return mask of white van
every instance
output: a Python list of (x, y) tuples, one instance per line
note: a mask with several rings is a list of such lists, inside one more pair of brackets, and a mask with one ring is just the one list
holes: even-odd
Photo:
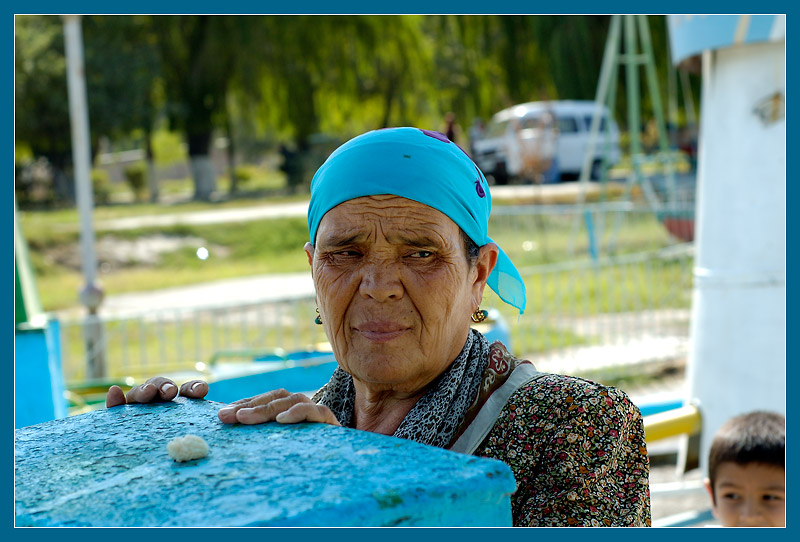
[[(487, 124), (484, 136), (473, 144), (475, 154), (473, 158), (485, 175), (494, 177), (496, 184), (506, 184), (509, 178), (520, 178), (531, 182), (538, 176), (540, 182), (558, 182), (562, 175), (579, 176), (587, 150), (592, 117), (597, 105), (592, 101), (541, 101), (521, 104), (503, 110), (495, 114)], [(607, 107), (602, 106), (599, 129), (592, 164), (591, 178), (599, 179), (604, 153), (609, 166), (620, 161), (619, 130)], [(610, 122), (609, 138), (605, 133)]]

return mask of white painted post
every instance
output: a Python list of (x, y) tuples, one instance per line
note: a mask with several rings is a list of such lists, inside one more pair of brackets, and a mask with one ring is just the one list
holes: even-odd
[(95, 239), (92, 221), (93, 197), (91, 178), (89, 123), (87, 98), (86, 93), (81, 21), (80, 15), (63, 15), (66, 52), (68, 88), (74, 172), (78, 208), (80, 220), (81, 261), (85, 284), (80, 293), (80, 299), (87, 308), (88, 313), (84, 327), (88, 367), (88, 375), (92, 378), (99, 378), (105, 376), (104, 347), (101, 324), (97, 316), (97, 311), (102, 301), (103, 293), (96, 280), (97, 263), (94, 247)]
[(712, 437), (723, 422), (733, 416), (760, 408), (785, 413), (786, 386), (785, 273), (786, 149), (784, 108), (785, 92), (785, 40), (738, 44), (702, 53), (703, 87), (699, 145), (695, 274), (692, 314), (688, 399), (698, 402), (702, 416), (702, 434), (700, 440), (700, 466), (705, 471)]

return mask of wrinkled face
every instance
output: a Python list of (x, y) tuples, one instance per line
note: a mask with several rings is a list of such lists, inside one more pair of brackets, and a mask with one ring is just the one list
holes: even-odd
[(714, 513), (724, 527), (785, 527), (785, 471), (778, 466), (756, 463), (750, 463), (742, 465), (732, 462), (724, 462), (719, 465), (714, 485), (715, 502)]
[(320, 315), (339, 364), (359, 382), (376, 391), (390, 390), (407, 393), (418, 392), (445, 370), (460, 352), (467, 338), (471, 314), (479, 307), (486, 279), (496, 260), (497, 250), (495, 245), (483, 246), (477, 266), (467, 262), (459, 227), (444, 214), (428, 206), (398, 196), (369, 196), (347, 201), (330, 210), (320, 222), (315, 246), (306, 245), (316, 289)]

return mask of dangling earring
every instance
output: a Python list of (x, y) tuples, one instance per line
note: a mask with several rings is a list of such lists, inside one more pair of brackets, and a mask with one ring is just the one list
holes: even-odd
[(476, 323), (480, 323), (484, 321), (487, 317), (488, 316), (488, 312), (489, 311), (485, 310), (477, 309), (471, 316), (471, 318), (472, 322)]
[(315, 324), (320, 325), (323, 323), (320, 316), (318, 308), (315, 308), (317, 315), (314, 320)]

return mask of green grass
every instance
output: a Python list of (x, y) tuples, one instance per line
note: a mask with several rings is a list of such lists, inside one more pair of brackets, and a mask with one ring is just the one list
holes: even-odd
[(563, 270), (523, 275), (527, 292), (527, 305), (525, 314), (518, 322), (518, 310), (502, 302), (489, 288), (484, 293), (484, 305), (496, 307), (510, 326), (513, 347), (516, 352), (537, 353), (561, 347), (597, 344), (600, 338), (589, 335), (578, 335), (566, 328), (557, 326), (556, 322), (563, 319), (572, 322), (577, 318), (589, 318), (600, 315), (640, 312), (644, 309), (685, 309), (691, 307), (691, 275), (687, 270), (693, 265), (689, 258), (661, 261), (632, 263), (620, 266), (590, 267), (568, 271)]
[[(530, 215), (526, 216), (497, 216), (490, 219), (489, 234), (501, 246), (518, 268), (564, 261), (570, 261), (590, 258), (590, 240), (584, 217), (576, 221), (574, 215), (555, 216)], [(621, 226), (617, 228), (617, 214), (608, 214), (604, 219), (594, 216), (595, 237), (594, 242), (599, 254), (608, 254), (613, 244), (615, 254), (625, 254), (657, 249), (668, 245), (670, 241), (667, 231), (650, 212), (621, 217)]]
[[(107, 295), (182, 286), (203, 282), (270, 273), (294, 272), (308, 270), (308, 265), (303, 246), (307, 240), (307, 224), (305, 218), (298, 217), (231, 224), (197, 225), (178, 225), (169, 227), (136, 229), (98, 235), (98, 240), (105, 235), (118, 239), (132, 240), (145, 235), (156, 234), (183, 237), (189, 236), (201, 238), (211, 254), (207, 260), (200, 260), (196, 255), (197, 246), (188, 246), (166, 254), (156, 266), (127, 268), (98, 275), (98, 279)], [(83, 280), (80, 270), (70, 270), (45, 260), (44, 254), (47, 249), (65, 241), (77, 242), (76, 234), (48, 232), (44, 239), (28, 237), (31, 259), (37, 274), (38, 289), (44, 310), (49, 311), (76, 305), (78, 292)]]
[[(97, 239), (131, 240), (150, 235), (200, 238), (211, 254), (207, 260), (200, 260), (196, 254), (197, 246), (189, 246), (164, 254), (157, 265), (129, 267), (108, 271), (102, 266), (98, 278), (107, 295), (181, 286), (210, 281), (272, 273), (307, 271), (308, 265), (302, 248), (308, 238), (306, 218), (296, 217), (238, 223), (203, 225), (181, 225), (96, 233)], [(563, 261), (589, 260), (589, 239), (583, 219), (576, 224), (571, 216), (495, 217), (490, 224), (490, 233), (520, 269)], [(54, 261), (50, 255), (54, 248), (67, 245), (78, 251), (79, 234), (64, 227), (70, 217), (64, 210), (51, 213), (22, 213), (22, 226), (27, 238), (43, 307), (49, 311), (77, 305), (77, 293), (82, 283), (81, 269), (70, 269)], [(626, 217), (617, 231), (612, 214), (602, 223), (595, 219), (598, 247), (605, 256), (612, 241), (617, 255), (658, 249), (669, 244), (668, 234), (661, 224), (649, 213)], [(608, 283), (598, 279), (579, 287), (604, 290)], [(640, 289), (656, 286), (644, 279), (632, 277)], [(528, 286), (534, 292), (539, 288)]]

